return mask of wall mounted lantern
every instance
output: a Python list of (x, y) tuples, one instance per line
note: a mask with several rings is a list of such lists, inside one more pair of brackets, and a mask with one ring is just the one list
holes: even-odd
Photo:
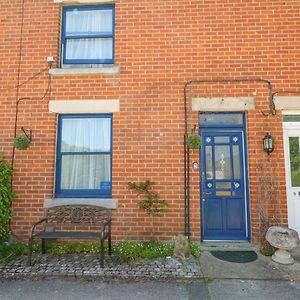
[(268, 132), (263, 139), (263, 150), (267, 153), (269, 154), (274, 151), (274, 139)]

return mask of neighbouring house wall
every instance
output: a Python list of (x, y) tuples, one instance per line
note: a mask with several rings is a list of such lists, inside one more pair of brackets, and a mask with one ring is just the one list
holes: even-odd
[[(114, 212), (113, 235), (114, 239), (140, 240), (149, 238), (151, 230), (150, 218), (137, 207), (138, 197), (126, 188), (129, 181), (154, 181), (162, 198), (168, 201), (168, 211), (156, 221), (157, 237), (161, 240), (170, 240), (184, 230), (183, 149), (184, 119), (183, 90), (185, 82), (192, 79), (263, 78), (271, 81), (275, 90), (294, 90), (299, 88), (300, 70), (300, 1), (234, 0), (215, 1), (179, 0), (115, 0), (115, 65), (121, 69), (118, 74), (71, 75), (51, 76), (51, 100), (67, 100), (120, 99), (120, 111), (113, 114), (113, 198), (118, 199), (118, 209)], [(61, 5), (51, 0), (24, 0), (24, 18), (20, 66), (19, 60), (22, 1), (9, 0), (1, 2), (0, 21), (0, 93), (1, 121), (0, 148), (7, 160), (11, 160), (13, 140), (18, 77), (20, 84), (47, 66), (46, 57), (54, 55), (55, 61), (52, 67), (56, 69), (59, 59), (60, 23)], [(16, 235), (25, 238), (31, 224), (42, 216), (44, 199), (53, 196), (54, 183), (57, 115), (48, 112), (49, 97), (42, 99), (48, 83), (48, 72), (46, 71), (19, 87), (19, 98), (32, 98), (20, 101), (18, 131), (22, 125), (33, 130), (33, 140), (29, 149), (15, 152), (14, 177), (14, 189), (18, 196), (13, 205), (13, 229)], [(264, 118), (260, 111), (268, 109), (268, 91), (265, 84), (235, 84), (192, 84), (188, 90), (188, 131), (198, 122), (198, 113), (191, 110), (192, 97), (229, 97), (242, 96), (255, 98), (256, 109), (247, 113), (247, 137), (249, 164), (251, 224), (253, 241), (259, 242), (259, 199), (263, 197), (261, 177), (276, 178), (276, 199), (280, 201), (279, 219), (283, 225), (287, 225), (287, 217), (281, 112)], [(191, 170), (191, 237), (197, 241), (200, 237), (199, 172)], [(271, 132), (275, 139), (277, 149), (268, 157), (262, 150), (262, 139), (266, 132)], [(199, 161), (199, 154), (193, 150), (190, 162)], [(276, 211), (276, 205), (272, 204), (269, 210)]]

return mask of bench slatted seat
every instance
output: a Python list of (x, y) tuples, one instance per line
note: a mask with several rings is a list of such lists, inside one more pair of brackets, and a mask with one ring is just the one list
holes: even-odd
[[(111, 222), (112, 218), (111, 209), (106, 208), (93, 205), (59, 205), (45, 209), (45, 217), (34, 224), (32, 226), (29, 233), (28, 252), (28, 265), (31, 265), (32, 259), (32, 244), (34, 239), (41, 239), (42, 245), (42, 254), (46, 254), (45, 240), (50, 239), (99, 239), (100, 243), (100, 264), (102, 268), (104, 265), (104, 240), (108, 239), (108, 252), (111, 256)], [(43, 225), (43, 230), (36, 232), (36, 231), (38, 225)], [(84, 230), (88, 228), (90, 230)]]

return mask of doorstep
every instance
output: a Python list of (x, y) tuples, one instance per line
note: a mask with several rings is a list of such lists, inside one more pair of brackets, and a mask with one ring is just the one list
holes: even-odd
[(204, 241), (200, 243), (200, 249), (203, 251), (252, 251), (257, 251), (257, 248), (253, 245), (247, 241)]

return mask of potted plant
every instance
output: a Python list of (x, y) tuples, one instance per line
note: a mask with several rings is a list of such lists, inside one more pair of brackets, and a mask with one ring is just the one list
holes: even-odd
[(30, 142), (30, 138), (24, 135), (19, 135), (21, 136), (16, 136), (14, 140), (14, 147), (20, 150), (24, 150), (28, 148), (31, 141)]
[(201, 138), (198, 134), (194, 133), (191, 134), (191, 135), (187, 137), (187, 144), (190, 149), (199, 149), (201, 146), (202, 142)]

